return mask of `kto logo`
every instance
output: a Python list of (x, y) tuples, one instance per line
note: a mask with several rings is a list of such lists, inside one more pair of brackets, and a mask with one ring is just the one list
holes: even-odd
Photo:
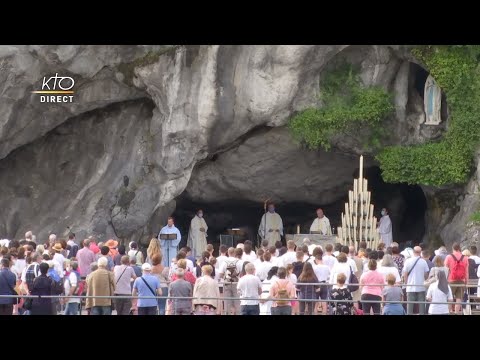
[(66, 77), (58, 76), (58, 72), (53, 76), (49, 78), (45, 77), (44, 76), (41, 90), (32, 91), (32, 93), (37, 94), (49, 94), (47, 95), (40, 95), (40, 102), (55, 103), (72, 103), (74, 91), (72, 90), (75, 84), (74, 78), (70, 77)]

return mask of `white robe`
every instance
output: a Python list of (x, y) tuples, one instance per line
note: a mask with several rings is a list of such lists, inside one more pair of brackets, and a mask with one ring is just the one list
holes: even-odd
[(313, 222), (310, 228), (310, 232), (319, 232), (324, 235), (331, 235), (331, 228), (329, 220), (325, 215), (324, 217), (320, 219), (317, 217)]
[[(162, 228), (158, 236), (162, 250), (163, 258), (163, 264), (165, 267), (169, 267), (173, 258), (175, 258), (177, 254), (177, 248), (181, 240), (181, 235), (179, 230), (173, 225), (171, 228), (167, 225)], [(164, 240), (160, 239), (160, 234), (177, 234), (177, 239), (173, 240)]]
[(378, 229), (378, 231), (380, 235), (381, 242), (385, 243), (386, 247), (390, 246), (391, 245), (393, 241), (392, 230), (392, 224), (389, 215), (386, 215), (381, 217)]
[[(269, 246), (274, 246), (276, 241), (280, 241), (283, 234), (283, 223), (281, 217), (276, 213), (272, 213), (268, 212), (263, 215), (261, 221), (258, 232), (261, 237), (269, 241)], [(268, 231), (272, 228), (272, 232)], [(266, 220), (266, 227), (265, 224), (265, 218)]]
[[(206, 251), (207, 243), (206, 237), (207, 237), (206, 231), (209, 229), (204, 219), (199, 217), (196, 215), (191, 221), (188, 237), (187, 244), (192, 250), (192, 254), (194, 257), (201, 256), (202, 251)], [(205, 230), (205, 232), (199, 231), (202, 226)]]

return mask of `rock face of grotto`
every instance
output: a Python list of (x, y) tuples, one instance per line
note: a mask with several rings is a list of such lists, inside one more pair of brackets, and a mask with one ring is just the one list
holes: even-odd
[[(102, 240), (115, 237), (124, 241), (137, 240), (145, 243), (151, 234), (159, 230), (169, 214), (176, 214), (182, 235), (187, 233), (189, 219), (195, 206), (206, 207), (206, 218), (216, 235), (234, 224), (257, 227), (262, 211), (262, 201), (269, 196), (284, 213), (287, 226), (298, 224), (307, 229), (317, 207), (324, 207), (333, 225), (337, 225), (346, 195), (358, 170), (358, 154), (366, 155), (365, 165), (377, 211), (384, 205), (391, 209), (396, 238), (402, 241), (423, 241), (450, 244), (454, 241), (477, 242), (480, 230), (469, 222), (470, 213), (478, 208), (479, 168), (466, 186), (435, 189), (383, 183), (373, 155), (362, 150), (362, 137), (337, 136), (330, 152), (305, 150), (294, 142), (285, 126), (293, 114), (314, 104), (321, 90), (319, 83), (323, 73), (342, 60), (360, 66), (363, 84), (379, 85), (394, 94), (395, 114), (384, 121), (392, 144), (414, 144), (441, 137), (446, 127), (448, 114), (439, 126), (424, 125), (422, 84), (428, 75), (403, 46), (300, 45), (295, 46), (0, 46), (0, 195), (0, 236), (20, 239), (27, 230), (32, 230), (42, 242), (51, 231), (64, 236), (70, 227), (80, 239), (92, 233)], [(56, 74), (75, 79), (74, 103), (44, 103), (31, 91), (40, 89), (43, 77)]]

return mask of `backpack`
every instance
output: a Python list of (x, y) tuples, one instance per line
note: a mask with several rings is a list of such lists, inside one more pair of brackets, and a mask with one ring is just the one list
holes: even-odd
[(27, 287), (30, 292), (33, 288), (33, 284), (34, 280), (38, 275), (39, 273), (39, 265), (37, 264), (30, 264), (27, 269), (25, 275)]
[(238, 282), (239, 276), (239, 274), (236, 266), (239, 260), (237, 260), (233, 261), (227, 262), (227, 265), (224, 278), (225, 282), (231, 283), (235, 283)]
[(469, 279), (478, 279), (477, 273), (478, 267), (479, 266), (475, 261), (474, 259), (468, 259), (469, 265)]
[(64, 292), (64, 285), (62, 280), (58, 275), (55, 270), (52, 269), (51, 268), (47, 274), (50, 278), (52, 282), (52, 294), (57, 295), (63, 294)]
[(464, 262), (463, 261), (464, 255), (462, 255), (458, 260), (453, 254), (449, 254), (454, 258), (455, 262), (451, 274), (451, 281), (464, 281), (466, 278), (466, 266)]
[[(77, 271), (73, 271), (73, 272), (76, 276), (77, 280), (77, 285), (74, 292), (73, 293), (74, 296), (82, 296), (84, 293), (86, 285), (85, 280), (82, 280), (80, 275)], [(69, 281), (69, 277), (67, 277), (68, 282)], [(71, 287), (71, 284), (70, 285)]]
[(288, 283), (287, 281), (284, 287), (280, 287), (280, 285), (279, 284), (279, 289), (276, 297), (279, 299), (286, 299), (284, 300), (277, 300), (276, 302), (277, 306), (286, 306), (290, 305), (290, 301), (288, 291), (287, 289)]
[(352, 267), (350, 267), (350, 271), (351, 271), (349, 279), (349, 284), (347, 287), (350, 292), (354, 292), (358, 290), (359, 288), (359, 282), (357, 277), (353, 271)]

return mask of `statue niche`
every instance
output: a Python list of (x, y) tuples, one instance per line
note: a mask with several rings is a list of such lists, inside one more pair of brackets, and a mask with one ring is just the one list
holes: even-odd
[(424, 109), (426, 117), (425, 124), (428, 125), (439, 125), (441, 121), (441, 89), (430, 74), (427, 79), (425, 84), (424, 97)]

